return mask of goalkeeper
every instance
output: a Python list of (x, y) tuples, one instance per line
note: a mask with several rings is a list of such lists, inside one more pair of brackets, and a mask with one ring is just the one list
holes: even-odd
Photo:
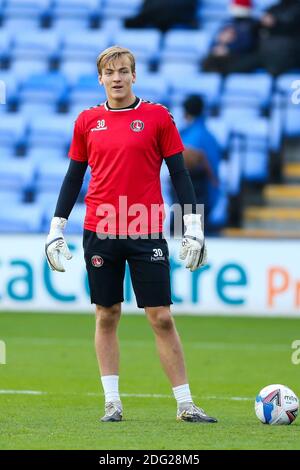
[[(62, 256), (69, 260), (71, 256), (63, 234), (67, 221), (81, 188), (87, 165), (91, 167), (91, 179), (85, 200), (87, 208), (84, 224), (83, 245), (91, 298), (96, 310), (95, 346), (105, 398), (105, 411), (102, 421), (122, 421), (123, 413), (118, 384), (119, 378), (119, 350), (117, 332), (123, 298), (123, 284), (126, 260), (129, 265), (131, 278), (138, 306), (144, 309), (154, 333), (161, 363), (172, 386), (177, 405), (177, 420), (212, 423), (217, 421), (193, 403), (188, 382), (181, 343), (170, 310), (171, 300), (169, 256), (167, 243), (163, 235), (163, 214), (154, 209), (163, 204), (160, 183), (160, 168), (164, 158), (181, 205), (187, 205), (193, 209), (183, 215), (186, 230), (183, 237), (180, 254), (188, 269), (194, 271), (206, 263), (206, 251), (200, 216), (196, 211), (195, 196), (189, 174), (185, 168), (182, 154), (183, 146), (172, 117), (164, 106), (146, 101), (135, 96), (131, 87), (136, 79), (134, 56), (129, 50), (118, 46), (113, 46), (100, 54), (97, 60), (97, 66), (100, 85), (105, 87), (107, 102), (80, 113), (75, 123), (74, 132), (69, 154), (70, 164), (61, 188), (46, 244), (46, 256), (51, 269), (63, 272)], [(125, 218), (124, 197), (128, 210)], [(137, 212), (141, 215), (136, 223)]]

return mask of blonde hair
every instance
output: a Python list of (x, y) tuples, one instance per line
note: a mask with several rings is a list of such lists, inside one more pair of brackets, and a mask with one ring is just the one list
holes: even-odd
[(132, 53), (129, 49), (121, 47), (121, 46), (114, 45), (106, 49), (102, 52), (101, 52), (97, 58), (97, 67), (100, 77), (102, 73), (102, 69), (110, 62), (112, 62), (119, 58), (123, 55), (127, 55), (129, 57), (131, 65), (131, 72), (134, 73), (135, 71), (135, 59)]

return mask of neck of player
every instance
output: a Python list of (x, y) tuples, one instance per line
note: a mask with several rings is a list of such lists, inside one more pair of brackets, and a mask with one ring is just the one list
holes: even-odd
[(128, 107), (134, 103), (136, 99), (136, 97), (132, 92), (129, 96), (122, 98), (114, 98), (110, 96), (107, 100), (109, 107), (115, 109), (124, 108)]

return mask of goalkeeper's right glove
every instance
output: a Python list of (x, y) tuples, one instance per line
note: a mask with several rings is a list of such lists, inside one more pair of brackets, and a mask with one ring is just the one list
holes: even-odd
[(72, 259), (72, 255), (68, 247), (63, 235), (63, 231), (67, 223), (67, 219), (58, 217), (53, 217), (51, 222), (50, 231), (47, 237), (45, 247), (45, 251), (48, 264), (51, 270), (62, 272), (65, 272), (65, 270), (61, 259), (62, 255), (68, 260)]

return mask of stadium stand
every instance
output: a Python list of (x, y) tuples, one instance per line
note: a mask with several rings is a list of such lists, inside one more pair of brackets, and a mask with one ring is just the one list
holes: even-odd
[[(300, 105), (296, 106), (291, 97), (299, 85), (299, 70), (293, 70), (275, 78), (260, 69), (250, 74), (233, 74), (225, 77), (217, 73), (201, 72), (201, 61), (208, 51), (215, 33), (228, 15), (228, 0), (203, 0), (198, 2), (197, 17), (199, 29), (184, 29), (176, 27), (164, 33), (154, 29), (126, 29), (123, 25), (124, 19), (138, 13), (142, 0), (1, 0), (0, 5), (0, 78), (6, 87), (6, 104), (0, 104), (0, 202), (11, 201), (12, 210), (1, 214), (0, 231), (8, 231), (6, 224), (14, 231), (46, 230), (53, 211), (58, 189), (65, 172), (68, 161), (66, 157), (74, 120), (81, 110), (105, 101), (105, 93), (98, 83), (95, 60), (101, 50), (116, 43), (129, 47), (136, 54), (138, 79), (134, 89), (137, 96), (169, 106), (180, 130), (185, 124), (181, 103), (190, 93), (197, 93), (204, 98), (207, 126), (217, 139), (222, 150), (223, 158), (219, 176), (223, 194), (211, 218), (218, 227), (234, 226), (233, 231), (226, 229), (224, 235), (243, 236), (243, 222), (246, 231), (261, 229), (262, 235), (281, 227), (287, 221), (291, 231), (298, 227), (296, 207), (288, 208), (299, 203), (300, 167), (296, 156), (289, 158), (289, 148), (298, 145), (300, 137)], [(69, 226), (70, 231), (81, 232), (84, 188)], [(276, 1), (264, 0), (254, 2), (256, 17)], [(25, 214), (30, 215), (31, 225), (26, 226)], [(163, 185), (169, 184), (162, 171)], [(243, 207), (250, 202), (250, 206), (243, 213)]]

